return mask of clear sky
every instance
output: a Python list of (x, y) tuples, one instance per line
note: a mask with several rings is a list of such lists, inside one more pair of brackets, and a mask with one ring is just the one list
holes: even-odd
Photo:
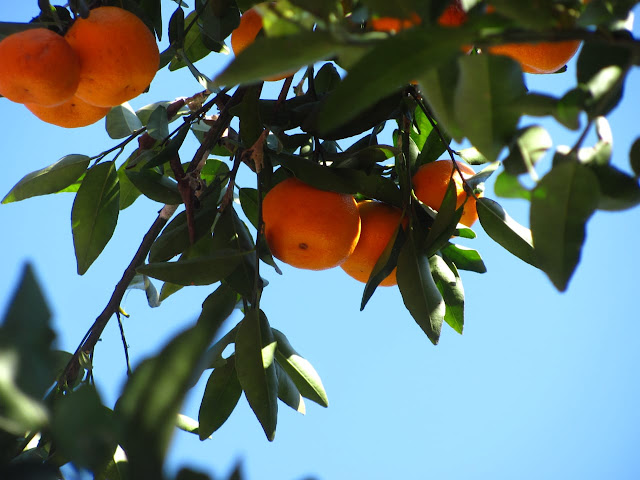
[[(175, 435), (167, 465), (170, 472), (185, 464), (222, 476), (241, 460), (248, 479), (432, 478), (437, 479), (636, 479), (640, 477), (640, 422), (637, 366), (640, 362), (640, 315), (636, 306), (640, 208), (619, 213), (597, 212), (588, 225), (583, 258), (566, 294), (559, 294), (545, 276), (494, 244), (477, 225), (478, 239), (459, 241), (480, 251), (487, 266), (487, 274), (462, 273), (466, 294), (466, 323), (463, 337), (446, 326), (439, 345), (434, 348), (406, 311), (397, 288), (379, 288), (363, 313), (358, 311), (363, 286), (338, 269), (319, 272), (297, 270), (281, 264), (282, 277), (266, 266), (261, 270), (269, 282), (261, 304), (272, 325), (285, 333), (297, 350), (315, 365), (329, 394), (330, 407), (326, 410), (308, 401), (305, 418), (281, 403), (276, 440), (269, 444), (243, 397), (228, 422), (209, 440), (201, 442), (194, 436), (180, 431)], [(0, 206), (0, 252), (0, 307), (3, 311), (24, 262), (32, 261), (53, 311), (59, 347), (72, 352), (105, 303), (161, 205), (143, 198), (122, 212), (112, 241), (85, 275), (77, 276), (69, 218), (74, 195), (58, 194)], [(68, 130), (42, 123), (20, 105), (0, 99), (0, 196), (4, 196), (23, 175), (52, 163), (68, 153), (97, 154), (116, 143), (107, 136), (102, 122), (84, 129)], [(148, 307), (142, 291), (128, 292), (122, 305), (132, 318), (123, 320), (133, 366), (159, 349), (175, 333), (192, 324), (212, 287), (187, 287), (153, 310)], [(97, 386), (107, 404), (113, 407), (126, 375), (119, 330), (113, 320), (96, 348), (95, 369)], [(609, 117), (614, 134), (614, 164), (628, 172), (628, 147), (640, 133), (637, 110), (640, 100), (640, 77), (635, 70), (628, 78), (624, 102)], [(178, 72), (159, 71), (150, 91), (131, 102), (135, 109), (153, 102), (191, 95), (201, 89), (185, 68)], [(575, 81), (575, 61), (564, 75), (526, 76), (531, 90), (564, 93)], [(27, 21), (37, 13), (36, 0), (25, 2), (0, 2), (0, 21)], [(183, 412), (196, 418), (207, 375), (188, 396)], [(545, 121), (556, 144), (573, 144), (579, 134)], [(197, 65), (211, 77), (227, 63), (227, 57), (212, 54)], [(511, 215), (526, 225), (527, 213), (525, 202), (500, 200)], [(265, 87), (263, 97), (276, 98), (281, 82)], [(183, 159), (196, 152), (197, 140), (189, 136)], [(242, 187), (255, 185), (247, 169), (238, 177)], [(176, 4), (164, 0), (165, 22)], [(232, 327), (241, 317), (235, 313), (226, 326)], [(495, 198), (489, 182), (486, 195)]]

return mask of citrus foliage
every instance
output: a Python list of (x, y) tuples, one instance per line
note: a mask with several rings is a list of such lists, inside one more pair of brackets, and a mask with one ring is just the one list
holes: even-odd
[[(565, 291), (580, 259), (586, 224), (595, 211), (629, 209), (640, 203), (640, 148), (637, 141), (630, 153), (630, 174), (609, 165), (612, 140), (605, 117), (622, 100), (626, 75), (640, 60), (640, 43), (631, 36), (624, 22), (635, 2), (610, 0), (522, 2), (495, 0), (493, 13), (481, 2), (465, 1), (466, 20), (453, 26), (438, 21), (450, 2), (443, 0), (280, 1), (255, 5), (251, 0), (196, 0), (194, 7), (176, 6), (173, 12), (161, 12), (159, 1), (134, 0), (123, 3), (153, 30), (157, 38), (167, 34), (171, 44), (160, 56), (160, 68), (188, 68), (204, 90), (187, 98), (161, 99), (134, 112), (127, 104), (111, 107), (105, 122), (109, 137), (124, 140), (101, 153), (73, 154), (26, 176), (3, 198), (3, 204), (63, 191), (76, 193), (71, 215), (78, 274), (86, 273), (111, 238), (121, 212), (143, 195), (163, 205), (106, 307), (74, 354), (51, 351), (47, 312), (31, 273), (28, 269), (1, 328), (0, 361), (7, 373), (0, 394), (3, 404), (0, 443), (3, 459), (36, 458), (32, 470), (42, 476), (68, 462), (96, 473), (98, 478), (162, 478), (162, 463), (172, 429), (178, 424), (206, 439), (227, 420), (243, 392), (269, 440), (274, 440), (280, 402), (304, 414), (304, 398), (326, 407), (329, 402), (318, 373), (292, 346), (283, 333), (273, 329), (259, 304), (265, 285), (260, 269), (278, 269), (264, 226), (263, 201), (272, 189), (293, 177), (313, 191), (380, 201), (401, 214), (374, 263), (363, 290), (362, 309), (380, 284), (394, 271), (405, 306), (431, 342), (437, 345), (444, 322), (460, 334), (464, 326), (464, 294), (460, 271), (486, 272), (480, 253), (456, 244), (456, 236), (474, 239), (474, 231), (459, 223), (467, 206), (474, 206), (484, 231), (510, 253), (546, 273), (557, 289)], [(114, 410), (104, 407), (92, 384), (90, 357), (106, 323), (119, 313), (119, 303), (127, 288), (144, 288), (153, 307), (185, 286), (219, 284), (204, 302), (199, 321), (169, 342), (160, 353), (134, 370)], [(582, 41), (574, 87), (560, 98), (528, 90), (521, 65), (512, 58), (485, 53), (497, 45), (540, 42)], [(259, 13), (264, 28), (216, 78), (207, 78), (195, 64), (204, 57), (221, 52), (245, 10)], [(465, 160), (480, 168), (452, 168), (437, 205), (422, 204), (411, 180), (418, 170), (444, 156), (450, 168)], [(526, 124), (530, 117), (551, 117), (577, 134), (573, 147), (556, 147), (551, 168), (541, 171), (537, 163), (553, 144), (541, 126)], [(484, 180), (496, 173), (495, 195), (530, 201), (530, 229), (512, 219), (489, 191), (481, 195)], [(177, 414), (193, 381), (211, 368), (196, 427)], [(290, 92), (292, 77), (285, 79), (281, 99), (262, 99), (262, 80), (302, 70), (305, 78)], [(68, 9), (44, 10), (34, 23), (53, 24), (63, 33), (72, 23)], [(239, 209), (233, 200), (237, 170), (242, 167), (255, 171), (256, 184), (238, 189)], [(190, 131), (199, 139), (200, 149), (188, 162), (181, 147)], [(215, 342), (221, 323), (237, 308), (244, 318)], [(371, 29), (371, 19), (414, 19), (395, 29)], [(87, 424), (86, 449), (68, 440)], [(593, 147), (584, 145), (584, 133), (595, 127), (599, 139)], [(0, 31), (8, 35), (33, 25), (0, 24)], [(384, 127), (394, 129), (391, 145), (379, 142)], [(84, 2), (71, 2), (81, 17), (90, 15)], [(471, 143), (471, 148), (456, 152), (450, 141)], [(119, 156), (134, 139), (138, 145), (125, 159)], [(162, 31), (162, 16), (170, 16), (167, 33)], [(527, 176), (535, 186), (526, 189), (520, 180)], [(164, 282), (158, 294), (150, 278)], [(192, 472), (182, 472), (178, 478), (199, 478)], [(237, 118), (240, 130), (229, 128)]]

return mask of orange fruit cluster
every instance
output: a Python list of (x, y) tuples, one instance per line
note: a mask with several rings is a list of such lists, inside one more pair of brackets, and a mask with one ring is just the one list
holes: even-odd
[[(254, 7), (244, 12), (245, 13), (241, 16), (239, 25), (233, 31), (231, 35), (231, 46), (235, 55), (239, 54), (255, 41), (258, 35), (262, 31), (263, 25), (263, 19), (257, 9)], [(289, 72), (265, 78), (266, 81), (276, 81), (290, 76), (293, 72)]]
[(154, 77), (159, 65), (159, 51), (153, 34), (137, 16), (126, 10), (116, 7), (99, 7), (90, 11), (88, 18), (78, 18), (64, 36), (43, 28), (34, 28), (10, 35), (0, 42), (0, 94), (17, 103), (22, 103), (42, 121), (68, 128), (80, 127), (92, 124), (104, 117), (112, 107), (136, 97), (146, 89)]
[[(558, 71), (575, 55), (580, 46), (581, 42), (577, 40), (568, 40), (570, 41), (507, 44), (488, 47), (488, 52), (495, 55), (502, 55), (507, 56), (519, 62), (523, 72), (535, 74), (549, 74)], [(373, 30), (393, 33), (421, 24), (421, 19), (415, 12), (409, 19), (400, 19), (387, 17), (375, 18), (369, 22)], [(462, 25), (467, 19), (467, 15), (463, 8), (460, 0), (454, 0), (445, 10), (438, 20), (440, 26), (454, 27)], [(491, 6), (487, 6), (486, 12), (491, 13), (496, 10)], [(467, 52), (472, 48), (464, 46), (462, 51)]]
[[(375, 265), (400, 225), (406, 229), (408, 222), (399, 208), (377, 201), (367, 200), (356, 203), (351, 195), (320, 190), (294, 178), (289, 178), (275, 185), (265, 196), (262, 205), (265, 238), (273, 255), (285, 263), (302, 269), (321, 270), (339, 266), (350, 276), (363, 283), (367, 282)], [(465, 205), (460, 223), (469, 226), (477, 220), (476, 199), (465, 192), (462, 180), (457, 172), (452, 175), (452, 161), (444, 160), (423, 165), (413, 177), (415, 195), (419, 200), (434, 209), (439, 209), (451, 178), (455, 183), (457, 194), (457, 207)], [(379, 285), (390, 286), (397, 284), (395, 268)], [(476, 173), (469, 167), (459, 163), (460, 169), (466, 179)]]

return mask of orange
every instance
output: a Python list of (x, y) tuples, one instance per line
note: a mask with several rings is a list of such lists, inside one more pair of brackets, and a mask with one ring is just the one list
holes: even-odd
[[(453, 165), (452, 160), (441, 160), (422, 165), (412, 178), (414, 192), (417, 198), (422, 202), (435, 210), (439, 209), (444, 198), (451, 176)], [(470, 226), (477, 220), (476, 201), (473, 196), (468, 196), (464, 189), (462, 180), (459, 173), (456, 170), (453, 176), (456, 188), (457, 199), (455, 208), (459, 208), (464, 204), (463, 212), (460, 223), (466, 226)], [(475, 174), (474, 170), (465, 164), (457, 162), (458, 167), (466, 179)]]
[(581, 42), (577, 40), (573, 41), (532, 43), (526, 44), (509, 44), (493, 46), (488, 48), (489, 52), (496, 55), (504, 55), (512, 58), (520, 63), (523, 72), (537, 74), (547, 74), (556, 72), (565, 65), (576, 54)]
[[(507, 56), (519, 62), (523, 72), (535, 74), (548, 74), (556, 72), (565, 65), (576, 54), (581, 42), (577, 40), (557, 42), (523, 43), (506, 44), (489, 47), (488, 50), (491, 54)], [(495, 11), (494, 6), (488, 5), (486, 10), (487, 14)], [(581, 3), (588, 3), (586, 0)]]
[(369, 21), (369, 23), (374, 31), (396, 33), (399, 31), (421, 24), (421, 18), (414, 12), (409, 18), (403, 19), (388, 17), (384, 17), (374, 18)]
[[(373, 30), (377, 31), (394, 33), (421, 24), (421, 18), (414, 12), (409, 18), (403, 19), (388, 17), (373, 18), (369, 22)], [(466, 13), (462, 7), (460, 0), (455, 0), (447, 7), (438, 19), (438, 24), (442, 26), (458, 26), (462, 24), (466, 21), (467, 17)]]
[[(241, 16), (239, 26), (231, 33), (231, 47), (236, 56), (254, 42), (263, 27), (263, 21), (261, 16), (254, 7), (248, 10)], [(267, 78), (264, 80), (271, 81), (277, 81), (289, 76), (293, 73), (289, 72), (289, 73), (282, 74)]]
[(461, 25), (466, 22), (467, 18), (467, 14), (462, 7), (460, 0), (455, 0), (446, 8), (438, 20), (439, 25), (449, 27), (456, 27)]
[(12, 34), (8, 36), (0, 42), (0, 94), (17, 103), (35, 103), (48, 106), (59, 104), (71, 98), (76, 90), (79, 80), (80, 65), (78, 57), (62, 36), (44, 28), (35, 28)]
[(88, 103), (99, 106), (108, 107), (118, 105), (135, 97), (147, 89), (159, 66), (159, 51), (153, 34), (137, 16), (126, 10), (116, 7), (106, 7), (92, 9), (88, 18), (78, 18), (64, 36), (80, 58), (80, 80), (76, 96)]
[[(399, 223), (402, 216), (402, 211), (395, 207), (376, 201), (367, 200), (357, 203), (361, 221), (361, 230), (360, 237), (354, 251), (341, 266), (346, 273), (355, 279), (363, 283), (367, 282), (377, 261), (389, 242)], [(397, 284), (396, 275), (396, 268), (379, 284), (383, 286), (392, 286)], [(408, 222), (404, 218), (404, 226)]]
[(300, 268), (314, 270), (322, 270), (341, 265), (355, 248), (360, 234), (360, 218), (356, 202), (351, 195), (343, 194), (321, 190), (310, 186), (294, 178), (288, 178), (275, 186), (265, 195), (262, 206), (265, 237), (273, 255), (287, 264)]
[(76, 97), (72, 97), (71, 99), (57, 106), (49, 107), (33, 104), (25, 104), (26, 107), (37, 117), (43, 121), (51, 124), (67, 128), (72, 128), (83, 127), (94, 123), (106, 116), (112, 107), (100, 107), (89, 104)]

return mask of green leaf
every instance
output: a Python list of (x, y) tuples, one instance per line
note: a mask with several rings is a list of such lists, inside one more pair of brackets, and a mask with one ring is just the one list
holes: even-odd
[(640, 137), (638, 137), (631, 146), (629, 156), (630, 164), (636, 177), (640, 177)]
[(83, 275), (100, 254), (112, 236), (117, 223), (119, 211), (119, 189), (118, 178), (114, 162), (101, 163), (89, 169), (76, 195), (71, 214), (73, 237), (78, 274)]
[(137, 198), (141, 196), (140, 190), (134, 186), (127, 175), (129, 159), (119, 167), (117, 171), (120, 192), (119, 201), (119, 206), (120, 210), (124, 210), (133, 204)]
[(437, 287), (442, 295), (446, 306), (444, 320), (459, 334), (463, 334), (464, 318), (464, 291), (461, 279), (455, 266), (453, 263), (447, 263), (447, 261), (438, 255), (433, 255), (429, 260), (432, 274)]
[(606, 165), (589, 164), (588, 167), (596, 174), (599, 185), (600, 194), (597, 208), (601, 210), (618, 211), (628, 209), (640, 204), (640, 187), (637, 179), (630, 176), (611, 165), (605, 164)]
[(545, 129), (539, 126), (531, 126), (522, 129), (517, 132), (516, 137), (510, 147), (510, 153), (503, 161), (505, 171), (512, 175), (516, 175), (534, 172), (534, 167), (540, 158), (554, 145), (551, 137)]
[(3, 407), (0, 412), (3, 428), (21, 436), (26, 431), (39, 428), (47, 422), (47, 412), (35, 399), (41, 398), (54, 380), (55, 357), (51, 348), (56, 335), (50, 326), (51, 314), (30, 263), (25, 265), (0, 326), (0, 403)]
[(144, 265), (137, 268), (137, 272), (163, 281), (185, 286), (192, 285), (208, 285), (222, 280), (234, 271), (239, 264), (243, 256), (250, 252), (241, 252), (234, 250), (220, 250), (210, 255), (185, 259), (174, 262), (157, 262)]
[(533, 266), (537, 266), (534, 253), (531, 231), (517, 222), (509, 216), (503, 208), (496, 202), (488, 198), (480, 198), (476, 204), (480, 222), (486, 233), (497, 243), (514, 255)]
[(97, 392), (93, 386), (85, 384), (78, 389), (67, 394), (57, 400), (52, 421), (51, 430), (56, 447), (56, 453), (72, 461), (75, 465), (96, 471), (105, 468), (112, 459), (118, 443), (116, 425), (112, 411), (103, 404)]
[(176, 421), (176, 427), (181, 430), (195, 435), (199, 435), (200, 429), (199, 422), (196, 420), (188, 416), (182, 414), (178, 414)]
[[(281, 37), (262, 37), (258, 38), (235, 58), (227, 68), (214, 79), (214, 86), (234, 85), (259, 81), (265, 78), (296, 71), (300, 68), (318, 61), (331, 58), (340, 46), (328, 32), (317, 31), (315, 32), (303, 32), (293, 35)], [(286, 55), (281, 54), (286, 51)]]
[(303, 398), (295, 384), (280, 364), (276, 361), (276, 370), (278, 382), (278, 398), (291, 408), (304, 415), (306, 412), (306, 407)]
[(463, 270), (472, 271), (478, 273), (486, 273), (487, 269), (478, 251), (456, 244), (450, 244), (440, 250), (441, 255), (448, 261), (453, 262), (458, 269)]
[(178, 205), (182, 203), (182, 198), (178, 190), (177, 183), (172, 179), (154, 170), (148, 169), (138, 171), (132, 170), (125, 170), (125, 174), (134, 186), (143, 194), (150, 199), (163, 204), (174, 205)]
[(542, 178), (532, 193), (530, 216), (536, 263), (549, 277), (558, 290), (564, 291), (579, 261), (585, 234), (585, 224), (598, 206), (599, 196), (598, 180), (594, 173), (587, 167), (578, 163), (568, 162), (556, 166)]
[(266, 317), (262, 311), (252, 309), (247, 312), (238, 329), (236, 337), (236, 369), (238, 378), (249, 404), (260, 423), (269, 441), (273, 441), (275, 436), (278, 406), (277, 401), (278, 383), (274, 358), (276, 347), (276, 342)]
[(150, 114), (147, 125), (147, 132), (154, 140), (162, 141), (169, 136), (169, 120), (167, 114), (167, 108), (163, 105), (159, 105)]
[(233, 411), (242, 394), (242, 388), (238, 379), (235, 366), (235, 356), (231, 355), (223, 365), (214, 369), (207, 382), (198, 415), (200, 426), (199, 434), (202, 441), (220, 428), (226, 421)]
[(279, 364), (291, 379), (302, 396), (324, 407), (328, 407), (329, 404), (327, 395), (319, 375), (309, 361), (296, 352), (284, 334), (278, 330), (272, 329), (273, 335), (277, 343), (276, 359)]
[(456, 209), (457, 197), (457, 187), (455, 181), (449, 181), (444, 197), (429, 231), (426, 238), (424, 246), (428, 256), (430, 256), (446, 244), (451, 237), (455, 233), (456, 227), (459, 222), (463, 212), (463, 208)]
[(239, 191), (239, 198), (242, 209), (247, 218), (256, 229), (258, 225), (258, 193), (256, 189), (250, 188), (241, 188)]
[(435, 346), (438, 342), (446, 310), (444, 301), (435, 283), (430, 270), (429, 259), (425, 252), (420, 250), (416, 242), (415, 235), (410, 228), (409, 239), (405, 243), (399, 255), (397, 273), (398, 285), (405, 305), (416, 322)]
[[(150, 250), (149, 259), (151, 263), (166, 261), (186, 251), (190, 245), (186, 211), (182, 211), (168, 224), (153, 244)], [(216, 191), (219, 195), (219, 188), (210, 194), (201, 196), (199, 209), (195, 211), (194, 219), (195, 235), (196, 241), (211, 233), (211, 227), (216, 217), (217, 211), (217, 198)]]
[(460, 76), (454, 101), (455, 115), (462, 132), (479, 151), (491, 161), (496, 160), (501, 150), (515, 132), (520, 116), (517, 104), (526, 93), (522, 72), (518, 63), (508, 57), (489, 55), (474, 55), (459, 57)]
[(106, 129), (109, 136), (114, 139), (124, 138), (129, 136), (135, 131), (143, 127), (142, 123), (128, 102), (126, 102), (121, 105), (114, 106), (106, 116)]
[(151, 158), (149, 160), (144, 166), (146, 168), (153, 168), (162, 165), (178, 154), (178, 152), (183, 143), (190, 128), (189, 122), (185, 122), (174, 136), (158, 154)]
[(89, 156), (73, 154), (64, 157), (57, 162), (49, 166), (26, 175), (18, 182), (4, 198), (1, 202), (4, 204), (22, 200), (35, 196), (44, 195), (59, 192), (74, 183), (87, 169), (91, 160)]
[[(438, 121), (439, 127), (458, 142), (462, 141), (464, 135), (461, 130), (455, 115), (454, 102), (456, 94), (456, 87), (458, 83), (460, 75), (460, 71), (457, 61), (452, 60), (445, 64), (429, 70), (422, 74), (419, 78), (422, 93), (429, 105), (430, 109), (434, 114)], [(434, 159), (439, 157), (440, 153)]]
[(520, 182), (517, 176), (510, 174), (506, 171), (502, 171), (497, 177), (494, 186), (494, 191), (496, 195), (506, 198), (520, 198), (529, 200), (531, 196), (530, 191), (525, 188)]
[[(349, 74), (332, 93), (320, 114), (319, 125), (322, 131), (328, 131), (344, 123), (381, 99), (417, 78), (421, 80), (423, 75), (429, 70), (444, 64), (453, 57), (460, 55), (460, 45), (472, 42), (472, 34), (462, 28), (451, 29), (434, 27), (427, 29), (412, 29), (378, 42), (349, 69)], [(384, 65), (384, 69), (377, 69), (379, 65)], [(434, 37), (439, 42), (433, 42)], [(374, 69), (376, 74), (372, 75)]]
[(207, 298), (208, 315), (200, 317), (196, 325), (180, 333), (163, 348), (158, 355), (143, 361), (131, 375), (117, 404), (115, 411), (122, 420), (122, 445), (128, 456), (130, 478), (163, 478), (162, 465), (172, 432), (175, 428), (176, 418), (188, 388), (196, 374), (200, 375), (207, 348), (214, 338), (221, 325), (234, 310), (236, 296), (225, 287), (221, 286)]

